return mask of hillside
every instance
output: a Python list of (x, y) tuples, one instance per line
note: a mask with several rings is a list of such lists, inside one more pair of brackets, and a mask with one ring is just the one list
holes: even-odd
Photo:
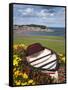
[(48, 32), (53, 30), (48, 30), (47, 26), (41, 25), (29, 24), (31, 25), (15, 25), (13, 26), (13, 30), (17, 30), (30, 31), (45, 31)]

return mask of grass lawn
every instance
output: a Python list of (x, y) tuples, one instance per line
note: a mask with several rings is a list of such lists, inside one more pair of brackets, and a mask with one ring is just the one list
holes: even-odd
[(19, 37), (18, 36), (14, 38), (14, 44), (22, 44), (20, 43), (27, 45), (29, 45), (33, 43), (40, 43), (44, 46), (52, 49), (58, 53), (65, 53), (65, 46), (64, 37), (58, 36), (33, 36)]

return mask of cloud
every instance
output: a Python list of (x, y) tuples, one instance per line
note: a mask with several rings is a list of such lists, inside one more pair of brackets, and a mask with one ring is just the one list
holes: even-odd
[(62, 27), (63, 26), (65, 22), (64, 23), (65, 19), (65, 9), (60, 7), (53, 7), (53, 8), (45, 6), (42, 8), (40, 5), (39, 7), (35, 6), (28, 6), (30, 5), (25, 6), (21, 5), (22, 6), (18, 6), (14, 7), (14, 18), (15, 22), (17, 22), (21, 23), (19, 22), (24, 23), (28, 23), (26, 22), (33, 23), (38, 23), (42, 24), (53, 25), (57, 23), (57, 25), (61, 25), (62, 23)]
[(33, 8), (27, 8), (25, 9), (20, 13), (25, 16), (28, 15), (26, 16), (31, 15), (33, 14)]
[(21, 13), (19, 15), (23, 17), (23, 16), (26, 17), (40, 17), (41, 19), (45, 19), (50, 16), (54, 16), (54, 13), (49, 11), (49, 9), (42, 9), (38, 10), (37, 8), (31, 8), (27, 7), (29, 8), (20, 9), (19, 7), (18, 12), (19, 13)]
[(18, 9), (18, 12), (21, 13), (24, 11), (22, 9)]
[(45, 17), (47, 16), (47, 12), (46, 14), (44, 9), (41, 10), (41, 11), (37, 13), (38, 16)]
[(45, 21), (45, 19), (54, 17), (55, 13), (53, 12), (49, 12), (49, 10), (47, 9), (41, 9), (43, 10), (39, 10), (41, 11), (36, 14), (40, 17), (42, 18), (40, 19), (44, 19)]
[(17, 8), (16, 13), (21, 16), (33, 15), (32, 14), (33, 12), (33, 8), (23, 8), (25, 9), (21, 8)]
[(27, 13), (32, 13), (33, 12), (33, 8), (26, 8), (25, 11)]
[(51, 13), (50, 16), (54, 16), (54, 13)]

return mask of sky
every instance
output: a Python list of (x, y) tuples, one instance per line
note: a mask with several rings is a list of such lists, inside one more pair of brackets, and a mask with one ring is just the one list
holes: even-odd
[(30, 5), (14, 4), (13, 7), (13, 24), (16, 25), (22, 25), (33, 24), (44, 25), (48, 27), (65, 27), (65, 8), (63, 7), (58, 7), (54, 6), (56, 7), (52, 6), (42, 6)]

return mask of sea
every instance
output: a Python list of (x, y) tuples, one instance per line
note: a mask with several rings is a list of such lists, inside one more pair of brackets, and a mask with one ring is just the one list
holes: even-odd
[(47, 28), (52, 31), (47, 32), (43, 31), (26, 31), (28, 32), (24, 31), (26, 32), (20, 31), (13, 30), (16, 31), (14, 32), (17, 37), (17, 35), (20, 36), (24, 36), (22, 35), (27, 36), (65, 36), (65, 30), (66, 32), (65, 28), (60, 28), (51, 27)]
[(48, 32), (42, 31), (38, 32), (34, 31), (26, 32), (27, 35), (34, 36), (65, 36), (65, 28), (56, 28), (50, 27), (47, 29), (51, 30), (53, 30)]

